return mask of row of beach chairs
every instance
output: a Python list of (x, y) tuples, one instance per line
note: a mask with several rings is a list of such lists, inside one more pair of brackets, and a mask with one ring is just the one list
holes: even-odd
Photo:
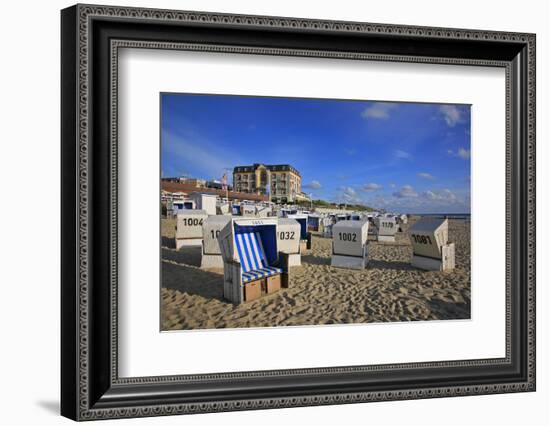
[[(413, 267), (426, 270), (447, 271), (454, 269), (455, 265), (455, 244), (448, 241), (448, 219), (422, 218), (413, 225), (409, 230), (413, 252), (411, 263)], [(368, 263), (368, 229), (370, 221), (341, 221), (332, 226), (332, 253), (331, 262), (332, 266), (356, 269), (364, 269)], [(383, 223), (378, 230), (378, 241), (387, 242), (395, 242), (393, 235), (384, 235), (383, 230), (392, 227), (388, 226), (384, 227)], [(385, 222), (390, 226), (393, 222)]]
[[(224, 268), (224, 298), (237, 304), (257, 299), (263, 295), (272, 293), (289, 286), (290, 267), (300, 265), (301, 254), (311, 247), (311, 236), (298, 220), (290, 218), (246, 218), (220, 215), (216, 216), (209, 216), (203, 212), (195, 210), (177, 217), (176, 246), (202, 245), (202, 255), (201, 268)], [(454, 244), (448, 242), (448, 220), (423, 218), (410, 228), (411, 241), (414, 253), (411, 263), (414, 267), (430, 270), (449, 270), (454, 268)], [(332, 225), (332, 247), (331, 266), (355, 269), (365, 269), (368, 263), (368, 233), (370, 221), (366, 220), (343, 220)], [(379, 223), (379, 231), (392, 226), (383, 226)], [(394, 241), (391, 239), (378, 239), (382, 241)], [(193, 227), (192, 233), (188, 227)]]

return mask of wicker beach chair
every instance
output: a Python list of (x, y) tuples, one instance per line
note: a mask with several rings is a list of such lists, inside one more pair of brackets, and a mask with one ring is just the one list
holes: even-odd
[(281, 287), (288, 287), (288, 256), (283, 253), (279, 253), (277, 248), (276, 225), (276, 219), (258, 220), (244, 220), (232, 220), (221, 232), (219, 237), (224, 263), (224, 298), (236, 304), (255, 299), (266, 293), (272, 293)]

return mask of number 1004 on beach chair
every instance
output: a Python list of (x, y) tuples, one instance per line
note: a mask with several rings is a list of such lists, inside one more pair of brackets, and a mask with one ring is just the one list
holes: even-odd
[(224, 264), (224, 298), (237, 304), (254, 300), (262, 296), (279, 290), (281, 286), (288, 287), (288, 273), (287, 256), (278, 252), (277, 241), (277, 219), (232, 219), (220, 232), (219, 240)]

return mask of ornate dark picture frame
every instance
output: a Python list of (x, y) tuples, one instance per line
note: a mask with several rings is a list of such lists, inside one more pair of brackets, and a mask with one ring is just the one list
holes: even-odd
[[(535, 391), (535, 35), (529, 34), (299, 19), (81, 5), (77, 5), (61, 11), (62, 86), (62, 147), (62, 272), (61, 295), (62, 339), (61, 414), (72, 419), (82, 420), (239, 410), (528, 391)], [(329, 366), (319, 369), (284, 370), (178, 376), (119, 378), (117, 361), (117, 84), (117, 52), (120, 47), (174, 49), (369, 60), (503, 67), (506, 72), (506, 193), (507, 197), (506, 228), (506, 354), (505, 358), (367, 366)]]

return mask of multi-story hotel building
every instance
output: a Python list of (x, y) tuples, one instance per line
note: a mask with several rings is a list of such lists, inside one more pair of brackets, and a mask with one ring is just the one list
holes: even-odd
[(254, 164), (250, 166), (238, 166), (234, 168), (233, 175), (233, 182), (234, 190), (238, 192), (244, 192), (264, 195), (269, 193), (271, 201), (278, 203), (291, 203), (308, 198), (301, 192), (301, 176), (297, 169), (287, 164), (283, 165), (272, 165)]

